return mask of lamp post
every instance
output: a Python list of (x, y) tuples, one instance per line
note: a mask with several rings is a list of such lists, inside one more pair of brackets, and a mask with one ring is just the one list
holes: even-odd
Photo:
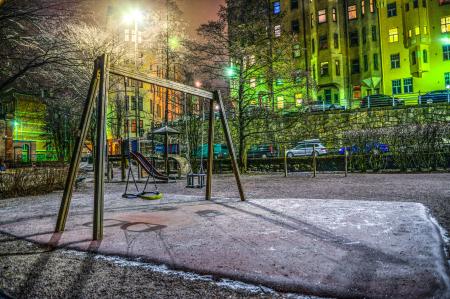
[[(143, 14), (138, 9), (134, 9), (124, 16), (125, 21), (129, 24), (133, 21), (134, 29), (134, 34), (135, 35), (131, 34), (132, 38), (134, 35), (134, 64), (136, 71), (138, 68), (138, 45), (139, 41), (138, 24), (143, 18)], [(139, 85), (137, 81), (135, 81), (135, 88), (134, 92), (135, 96), (134, 100), (135, 104), (135, 122), (136, 124), (135, 129), (136, 147), (136, 151), (140, 153), (140, 130), (141, 132), (140, 123), (140, 118), (139, 95)], [(141, 172), (138, 164), (138, 179), (142, 178), (141, 177)], [(128, 128), (130, 125), (128, 123)], [(130, 143), (130, 140), (127, 141)]]

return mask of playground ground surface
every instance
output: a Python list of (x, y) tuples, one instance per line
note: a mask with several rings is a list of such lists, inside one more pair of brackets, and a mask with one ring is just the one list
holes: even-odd
[(213, 183), (214, 202), (204, 202), (201, 197), (203, 190), (184, 189), (184, 182), (157, 186), (165, 195), (163, 200), (150, 202), (134, 199), (121, 199), (124, 184), (115, 182), (106, 185), (105, 208), (105, 239), (101, 242), (92, 242), (92, 184), (88, 181), (75, 192), (66, 232), (62, 234), (52, 234), (61, 196), (60, 192), (41, 196), (0, 201), (0, 291), (12, 297), (150, 297), (154, 298), (181, 297), (185, 298), (212, 297), (292, 297), (292, 293), (330, 297), (402, 297), (407, 298), (448, 297), (448, 264), (444, 251), (443, 232), (434, 220), (447, 230), (449, 223), (450, 174), (351, 174), (346, 178), (339, 174), (321, 174), (313, 179), (307, 174), (299, 174), (284, 178), (278, 175), (243, 176), (244, 185), (249, 201), (244, 203), (237, 200), (237, 192), (232, 176), (218, 176)]

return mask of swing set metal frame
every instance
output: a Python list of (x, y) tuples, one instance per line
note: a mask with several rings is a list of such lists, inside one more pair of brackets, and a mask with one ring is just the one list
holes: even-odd
[(93, 233), (93, 240), (103, 240), (104, 200), (104, 192), (106, 140), (106, 116), (109, 88), (109, 75), (113, 74), (149, 84), (200, 97), (209, 100), (210, 110), (208, 133), (208, 148), (207, 179), (205, 195), (205, 200), (211, 200), (212, 186), (213, 161), (214, 157), (213, 151), (214, 131), (214, 113), (215, 101), (218, 105), (220, 117), (230, 155), (233, 171), (241, 200), (246, 201), (232, 140), (221, 94), (218, 90), (212, 92), (164, 79), (150, 76), (146, 74), (118, 66), (109, 65), (108, 54), (104, 54), (95, 60), (93, 73), (90, 86), (73, 152), (55, 229), (55, 233), (64, 232), (67, 220), (71, 201), (82, 152), (83, 145), (86, 139), (95, 105), (96, 107), (96, 149), (94, 164), (95, 169), (94, 176), (95, 185), (94, 194)]

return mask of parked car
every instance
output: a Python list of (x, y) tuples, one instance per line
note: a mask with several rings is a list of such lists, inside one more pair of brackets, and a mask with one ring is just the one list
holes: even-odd
[(428, 104), (450, 102), (450, 89), (446, 90), (439, 90), (430, 92), (423, 95), (419, 96), (419, 104), (422, 105)]
[[(227, 158), (229, 155), (229, 151), (226, 145), (224, 144), (214, 144), (213, 150), (214, 156), (215, 159), (220, 158)], [(203, 144), (203, 145), (197, 148), (195, 155), (196, 158), (207, 158), (208, 156), (208, 146), (207, 144)]]
[(317, 102), (317, 103), (306, 106), (305, 111), (308, 112), (328, 111), (339, 110), (345, 110), (345, 106), (342, 106), (338, 104), (325, 103), (321, 102)]
[(403, 101), (400, 99), (387, 95), (379, 94), (375, 94), (377, 95), (372, 95), (362, 98), (360, 107), (362, 108), (381, 107), (392, 106), (394, 107), (403, 105)]
[(247, 157), (250, 158), (261, 158), (276, 157), (278, 154), (276, 147), (270, 144), (266, 144), (264, 145), (255, 145), (251, 146), (247, 153)]
[[(376, 150), (380, 152), (381, 153), (385, 153), (389, 152), (389, 146), (386, 144), (381, 143), (377, 142), (370, 142), (365, 145), (364, 149), (364, 153), (368, 153), (372, 152)], [(360, 153), (363, 151), (357, 146), (355, 145), (347, 147), (343, 147), (339, 149), (338, 153), (342, 155), (345, 154), (345, 150), (346, 148), (349, 153), (356, 154)]]
[(327, 154), (328, 152), (325, 146), (318, 139), (315, 139), (311, 140), (305, 140), (297, 143), (297, 145), (293, 148), (286, 151), (286, 153), (287, 157), (306, 156), (310, 156), (315, 155), (317, 156)]

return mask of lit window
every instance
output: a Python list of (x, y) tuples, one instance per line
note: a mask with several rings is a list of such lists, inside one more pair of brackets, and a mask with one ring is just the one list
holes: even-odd
[(364, 16), (365, 14), (365, 1), (363, 0), (361, 0), (361, 15)]
[(420, 28), (421, 27), (417, 26), (415, 28), (415, 35), (419, 35), (420, 33)]
[(280, 1), (276, 1), (274, 2), (273, 3), (273, 13), (276, 14), (280, 14), (281, 10)]
[(392, 17), (397, 16), (397, 9), (396, 2), (392, 2), (394, 3), (388, 3), (387, 6), (387, 15), (388, 17)]
[(401, 80), (399, 79), (395, 80), (392, 80), (392, 93), (393, 95), (400, 94), (401, 92)]
[(398, 53), (396, 54), (394, 54), (390, 55), (391, 65), (391, 69), (396, 69), (400, 68), (400, 54)]
[(370, 8), (370, 12), (373, 13), (374, 11), (374, 0), (370, 0), (369, 2)]
[(327, 9), (322, 9), (324, 10), (319, 10), (318, 13), (318, 22), (319, 24), (324, 23), (327, 21), (326, 10)]
[(441, 18), (441, 32), (443, 33), (450, 32), (450, 16), (445, 17)]
[(279, 109), (283, 109), (284, 105), (284, 98), (282, 96), (278, 96), (277, 99), (277, 108)]
[(340, 62), (339, 60), (335, 60), (335, 70), (336, 76), (340, 76)]
[(413, 79), (411, 78), (405, 78), (404, 80), (403, 78), (403, 83), (404, 93), (413, 93)]
[(320, 75), (323, 76), (328, 76), (329, 74), (329, 63), (327, 62), (322, 62), (320, 66)]
[(389, 29), (389, 42), (391, 43), (396, 42), (400, 41), (399, 40), (398, 28), (391, 28), (393, 29)]
[(301, 56), (301, 52), (300, 45), (298, 44), (294, 44), (293, 47), (293, 58), (297, 58)]
[(250, 81), (250, 86), (251, 88), (255, 88), (256, 86), (256, 78), (251, 78)]
[(450, 84), (450, 72), (446, 72), (445, 74), (444, 72), (444, 76), (445, 86), (447, 88), (449, 88)]
[(408, 36), (411, 37), (412, 37), (412, 30), (409, 30), (408, 32)]
[(299, 93), (297, 94), (295, 94), (296, 105), (297, 107), (302, 105), (303, 101), (303, 95)]
[(444, 45), (443, 48), (443, 57), (444, 61), (450, 60), (450, 45)]
[(424, 26), (423, 30), (423, 34), (425, 35), (428, 34), (427, 26)]
[(275, 37), (280, 37), (281, 35), (281, 25), (276, 25), (274, 28), (274, 33)]
[(357, 9), (356, 5), (350, 5), (352, 6), (348, 6), (348, 19), (351, 20), (356, 19), (357, 17)]
[(332, 18), (333, 22), (336, 22), (337, 20), (337, 15), (336, 8), (333, 8), (332, 11)]

